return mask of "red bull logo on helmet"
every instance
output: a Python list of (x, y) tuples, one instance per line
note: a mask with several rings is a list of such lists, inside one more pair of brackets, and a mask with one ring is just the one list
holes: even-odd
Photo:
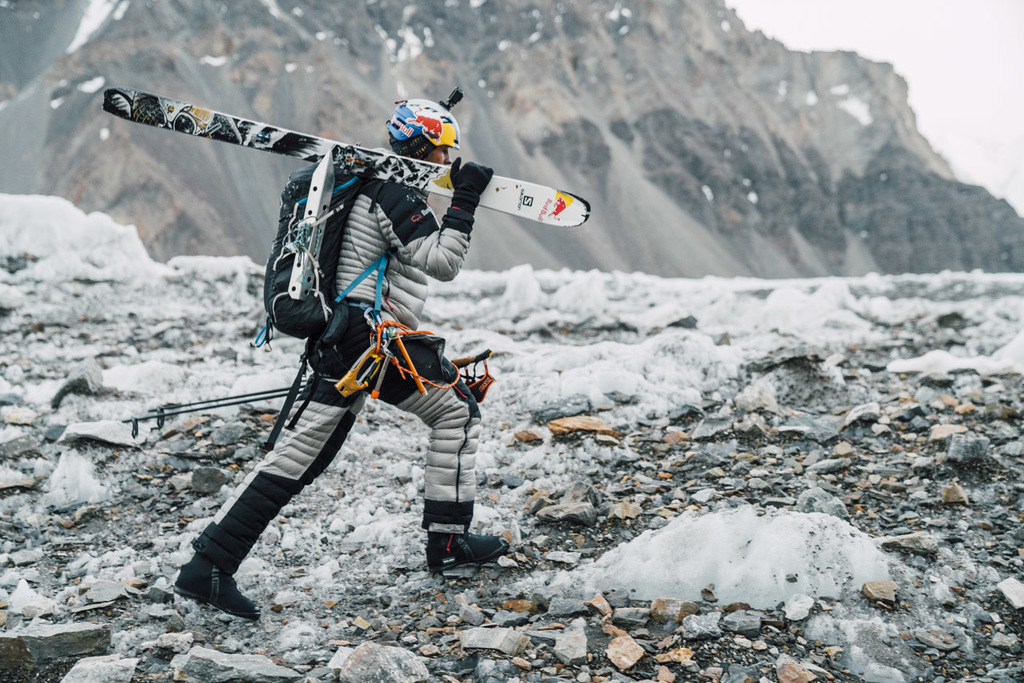
[(417, 126), (422, 130), (424, 135), (435, 141), (439, 140), (443, 134), (443, 123), (440, 119), (426, 115), (421, 111), (412, 119), (406, 121), (410, 126)]

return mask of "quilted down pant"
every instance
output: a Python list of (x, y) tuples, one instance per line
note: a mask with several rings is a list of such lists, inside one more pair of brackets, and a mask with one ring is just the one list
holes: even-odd
[[(294, 428), (283, 432), (277, 444), (238, 486), (192, 546), (228, 575), (233, 575), (265, 528), (288, 502), (328, 467), (341, 447), (365, 399), (365, 393), (347, 400), (335, 389), (334, 384), (369, 346), (369, 327), (356, 310), (340, 343), (312, 363), (318, 379), (297, 402), (288, 424), (297, 410), (303, 410)], [(412, 379), (390, 366), (384, 377), (378, 398), (420, 418), (429, 429), (429, 445), (425, 465), (425, 495), (422, 526), (427, 530), (448, 533), (466, 533), (473, 516), (476, 482), (474, 464), (480, 429), (480, 414), (477, 403), (462, 380), (445, 389), (425, 384), (426, 394), (420, 394)], [(443, 340), (436, 338), (406, 340), (406, 346), (419, 374), (436, 385), (448, 385), (458, 377), (458, 370), (443, 357)]]

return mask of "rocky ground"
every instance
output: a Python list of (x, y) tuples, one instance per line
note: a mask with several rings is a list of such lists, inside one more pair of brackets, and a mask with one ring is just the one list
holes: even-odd
[[(975, 301), (1017, 297), (1018, 285), (964, 278), (958, 291), (911, 278), (885, 282), (888, 299), (927, 302), (871, 319), (861, 306), (857, 334), (825, 324), (815, 344), (795, 334), (741, 329), (715, 319), (714, 306), (731, 300), (731, 314), (771, 301), (771, 284), (712, 295), (692, 283), (691, 316), (658, 314), (662, 324), (641, 326), (631, 312), (642, 291), (656, 301), (678, 295), (652, 279), (562, 274), (467, 274), (463, 285), (440, 288), (428, 322), (451, 339), (453, 354), (483, 342), (499, 351), (491, 365), (500, 380), (483, 406), (487, 417), (480, 455), (478, 529), (507, 534), (515, 552), (488, 567), (434, 575), (426, 572), (418, 522), (423, 436), (417, 426), (389, 408), (369, 404), (332, 467), (283, 510), (239, 572), (239, 585), (265, 609), (258, 623), (242, 621), (173, 596), (170, 586), (192, 540), (259, 452), (277, 412), (266, 404), (173, 417), (134, 441), (112, 417), (143, 413), (156, 399), (228, 395), (227, 378), (256, 366), (286, 385), (294, 347), (283, 341), (272, 355), (246, 348), (255, 320), (256, 267), (226, 268), (197, 277), (186, 261), (159, 283), (131, 286), (72, 279), (40, 285), (23, 276), (27, 265), (7, 259), (0, 341), (3, 419), (0, 444), (0, 681), (581, 681), (988, 681), (1024, 681), (1021, 653), (1024, 549), (1020, 374), (962, 370), (922, 374), (889, 372), (888, 363), (938, 349), (992, 353), (1007, 337), (1008, 315), (981, 319)], [(809, 514), (826, 536), (832, 519), (873, 540), (890, 574), (830, 594), (794, 594), (773, 604), (710, 583), (694, 586), (684, 558), (708, 553), (715, 539), (698, 538), (650, 578), (676, 577), (678, 590), (647, 597), (618, 583), (580, 594), (601, 557), (652, 530), (669, 531), (686, 520), (750, 509), (767, 519)], [(596, 393), (573, 393), (568, 352), (607, 353), (611, 347), (644, 353), (651, 369), (680, 362), (669, 352), (723, 354), (703, 364), (685, 400), (651, 401), (643, 384), (613, 383)], [(546, 310), (547, 297), (595, 287), (603, 287), (602, 312)], [(552, 356), (563, 381), (561, 395), (533, 395)], [(851, 282), (848, 295), (861, 303), (879, 295), (866, 284)], [(845, 568), (807, 566), (784, 577), (797, 584), (803, 572), (843, 572)], [(200, 320), (184, 301), (211, 306)], [(517, 310), (503, 295), (534, 301)], [(809, 280), (798, 286), (811, 293), (826, 286)], [(753, 560), (770, 566), (771, 552)]]

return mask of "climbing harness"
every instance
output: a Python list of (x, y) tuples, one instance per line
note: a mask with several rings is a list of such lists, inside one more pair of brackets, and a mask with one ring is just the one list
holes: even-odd
[[(427, 392), (427, 385), (440, 389), (447, 389), (455, 386), (463, 377), (457, 375), (454, 381), (444, 384), (437, 383), (424, 377), (418, 372), (405, 344), (405, 339), (435, 336), (431, 332), (412, 329), (398, 321), (383, 319), (381, 314), (383, 275), (387, 264), (387, 252), (365, 270), (336, 300), (339, 304), (350, 291), (372, 271), (377, 270), (374, 306), (364, 309), (364, 316), (370, 328), (370, 345), (334, 386), (345, 398), (370, 387), (370, 382), (374, 383), (370, 393), (371, 398), (378, 398), (384, 376), (389, 367), (394, 366), (403, 378), (410, 377), (421, 395)], [(478, 402), (483, 400), (487, 390), (494, 381), (486, 366), (486, 360), (492, 353), (488, 350), (481, 354), (453, 362), (458, 368), (465, 368), (467, 383)], [(476, 363), (484, 361), (484, 374), (476, 375)]]

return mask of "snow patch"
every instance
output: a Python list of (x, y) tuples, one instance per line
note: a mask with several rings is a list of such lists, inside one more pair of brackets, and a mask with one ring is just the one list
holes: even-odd
[(214, 56), (207, 55), (200, 58), (199, 63), (210, 66), (217, 67), (227, 64), (229, 60), (229, 56), (225, 55), (216, 57)]
[(861, 100), (854, 98), (848, 98), (837, 103), (837, 107), (854, 117), (864, 126), (868, 126), (873, 122), (873, 118), (870, 113), (870, 108), (868, 104)]
[(411, 27), (404, 27), (399, 30), (398, 35), (403, 41), (402, 47), (398, 49), (394, 56), (396, 62), (401, 63), (414, 60), (418, 56), (423, 53), (424, 47), (423, 42)]
[(887, 367), (888, 372), (907, 373), (914, 372), (924, 374), (936, 372), (949, 373), (959, 370), (973, 370), (982, 375), (994, 375), (1010, 373), (1024, 374), (1024, 329), (1004, 346), (1000, 348), (990, 355), (956, 356), (944, 350), (932, 350), (917, 358), (905, 359), (890, 362)]
[(55, 601), (45, 597), (32, 589), (25, 579), (20, 579), (16, 588), (10, 596), (8, 600), (8, 607), (11, 612), (15, 614), (22, 614), (29, 608), (33, 608), (40, 613), (52, 613), (56, 606)]
[(68, 450), (61, 455), (57, 465), (46, 484), (46, 492), (41, 499), (44, 504), (61, 507), (86, 503), (95, 503), (108, 499), (109, 488), (98, 480), (95, 474), (95, 466), (90, 460), (74, 450)]
[(614, 22), (631, 18), (632, 14), (631, 10), (623, 6), (621, 2), (617, 2), (611, 10), (605, 15), (608, 20)]
[(75, 36), (66, 49), (66, 54), (72, 54), (83, 46), (101, 29), (108, 19), (112, 17), (116, 21), (123, 17), (129, 6), (129, 0), (123, 0), (119, 5), (118, 0), (89, 0)]
[(148, 361), (132, 365), (123, 365), (115, 366), (103, 371), (103, 382), (104, 386), (123, 392), (130, 391), (147, 395), (159, 395), (165, 392), (178, 387), (188, 376), (188, 371), (180, 366), (159, 361)]
[(260, 0), (263, 5), (267, 8), (271, 15), (271, 16), (280, 21), (287, 21), (288, 19), (287, 15), (283, 12), (275, 1), (276, 0)]
[(165, 266), (152, 261), (139, 238), (135, 226), (118, 224), (106, 214), (95, 212), (87, 215), (67, 200), (35, 195), (0, 195), (0, 256), (31, 256), (37, 259), (31, 266), (15, 274), (13, 281), (42, 281), (59, 282), (77, 279), (92, 281), (121, 281), (155, 279), (170, 272)]
[(752, 506), (702, 514), (687, 512), (659, 530), (646, 531), (635, 539), (612, 550), (591, 565), (557, 578), (567, 586), (584, 585), (583, 595), (614, 588), (626, 589), (635, 599), (650, 600), (660, 597), (700, 599), (702, 589), (713, 583), (715, 596), (724, 604), (742, 600), (757, 608), (772, 609), (798, 592), (815, 597), (838, 597), (857, 591), (865, 581), (889, 580), (886, 557), (877, 549), (872, 539), (846, 522), (830, 515), (774, 510), (760, 512)]
[(100, 90), (105, 84), (105, 78), (101, 76), (99, 76), (84, 82), (77, 87), (82, 92), (91, 94)]

